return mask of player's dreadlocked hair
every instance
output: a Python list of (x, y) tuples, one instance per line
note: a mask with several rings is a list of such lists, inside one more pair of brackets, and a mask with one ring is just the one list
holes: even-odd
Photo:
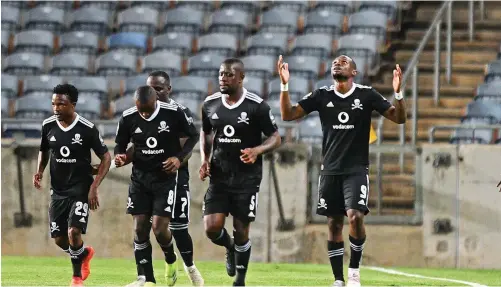
[(61, 84), (54, 87), (53, 92), (55, 94), (62, 94), (67, 96), (72, 103), (77, 103), (78, 101), (78, 90), (73, 85), (69, 84)]
[(159, 70), (158, 70), (151, 72), (149, 75), (149, 77), (161, 77), (165, 79), (167, 85), (170, 85), (170, 78), (167, 72)]
[(144, 104), (148, 102), (151, 98), (152, 97), (157, 97), (156, 91), (152, 88), (149, 86), (141, 86), (137, 88), (134, 95), (134, 99), (142, 104)]

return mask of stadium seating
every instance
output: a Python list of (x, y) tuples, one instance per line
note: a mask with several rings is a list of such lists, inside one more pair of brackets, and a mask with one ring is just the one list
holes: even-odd
[(63, 76), (85, 76), (88, 72), (88, 65), (89, 67), (88, 61), (89, 57), (85, 54), (71, 53), (63, 53), (65, 54), (60, 54), (53, 57), (52, 62), (52, 68), (50, 71), (51, 74)]
[(18, 92), (18, 80), (16, 76), (7, 74), (3, 74), (1, 78), (1, 86), (2, 96), (6, 96), (8, 98), (13, 98), (17, 96)]
[(60, 38), (60, 53), (76, 53), (90, 55), (95, 55), (99, 48), (99, 39), (98, 35), (92, 32), (84, 31), (74, 31), (62, 34)]
[(6, 6), (2, 5), (1, 13), (1, 17), (2, 35), (4, 34), (3, 31), (6, 30), (12, 32), (16, 32), (19, 28), (20, 24), (19, 26), (20, 13), (19, 9), (15, 7)]
[[(92, 32), (101, 36), (105, 35), (110, 31), (109, 22), (109, 11), (105, 9), (94, 6), (90, 6), (86, 7), (83, 7), (75, 11), (70, 15), (70, 19), (69, 23), (71, 31), (82, 31)], [(94, 5), (99, 4), (93, 1)], [(83, 2), (82, 5), (87, 2)]]
[(167, 72), (171, 76), (177, 76), (181, 75), (182, 71), (182, 58), (180, 55), (176, 54), (166, 51), (157, 51), (157, 52), (150, 54), (144, 58), (143, 63), (143, 70), (142, 68), (143, 73), (149, 73), (155, 70), (163, 70)]
[(159, 51), (166, 51), (178, 54), (184, 57), (188, 56), (191, 52), (192, 48), (193, 36), (192, 34), (186, 33), (171, 32), (169, 33), (162, 34), (153, 38), (153, 44), (152, 44), (154, 52)]
[(36, 29), (37, 30), (44, 30), (53, 32), (57, 33), (61, 33), (64, 29), (65, 23), (65, 11), (61, 9), (49, 6), (37, 6), (27, 11), (23, 17), (24, 21), (24, 25), (25, 29), (30, 30)]
[(171, 85), (172, 89), (171, 96), (176, 99), (183, 98), (188, 98), (192, 99), (201, 100), (205, 98), (211, 82), (208, 78), (195, 76), (183, 76), (181, 77), (175, 77), (171, 78)]
[(107, 105), (108, 96), (108, 92), (106, 79), (102, 77), (95, 77), (90, 76), (86, 77), (74, 77), (67, 80), (68, 83), (74, 85), (78, 89), (79, 93), (79, 97), (85, 98), (92, 97), (99, 99), (103, 104)]
[(60, 76), (46, 75), (41, 75), (39, 76), (28, 76), (23, 79), (25, 83), (23, 87), (23, 97), (38, 96), (43, 97), (45, 96), (47, 101), (50, 101), (52, 94), (53, 88), (64, 81)]

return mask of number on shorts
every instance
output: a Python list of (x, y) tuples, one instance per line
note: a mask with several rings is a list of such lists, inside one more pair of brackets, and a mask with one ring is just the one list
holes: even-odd
[(182, 197), (181, 199), (182, 203), (181, 210), (183, 214), (185, 212), (185, 208), (188, 202), (186, 197)]
[(88, 213), (88, 204), (80, 201), (79, 201), (77, 202), (76, 203), (75, 214), (79, 216), (81, 216), (86, 217)]
[(362, 185), (361, 187), (361, 191), (360, 198), (365, 199), (367, 198), (367, 189), (366, 185)]
[(174, 191), (172, 190), (169, 191), (168, 199), (167, 201), (168, 205), (172, 205), (174, 202)]
[(252, 195), (249, 207), (250, 212), (251, 211), (253, 211), (255, 207), (255, 195)]

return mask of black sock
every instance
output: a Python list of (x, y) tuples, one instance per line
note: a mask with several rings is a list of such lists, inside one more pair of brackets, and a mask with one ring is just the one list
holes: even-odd
[(145, 277), (145, 272), (143, 266), (139, 264), (136, 264), (137, 272), (138, 277), (143, 276)]
[(187, 228), (182, 228), (184, 229), (172, 230), (171, 231), (173, 236), (176, 242), (177, 248), (178, 248), (185, 265), (185, 266), (189, 267), (193, 266), (193, 242)]
[(171, 264), (175, 262), (176, 260), (176, 256), (174, 250), (173, 237), (171, 236), (170, 244), (169, 242), (167, 245), (163, 245), (159, 244), (164, 254), (166, 263)]
[(146, 282), (151, 282), (156, 283), (154, 276), (153, 266), (152, 261), (152, 247), (149, 240), (142, 242), (138, 241), (134, 241), (134, 252), (138, 273), (142, 270), (146, 280)]
[(76, 247), (70, 246), (70, 250), (69, 252), (72, 264), (73, 270), (73, 276), (76, 277), (82, 277), (81, 270), (82, 260), (87, 256), (88, 252), (82, 243), (82, 245), (78, 247)]
[(350, 246), (351, 252), (350, 259), (349, 268), (359, 268), (362, 256), (364, 245), (366, 239), (365, 237), (361, 239), (356, 239), (351, 236), (349, 236)]
[(344, 245), (344, 241), (338, 242), (328, 241), (328, 254), (331, 265), (332, 270), (335, 280), (339, 280), (344, 281), (343, 268)]
[(233, 247), (233, 241), (224, 227), (223, 229), (221, 232), (221, 233), (217, 239), (211, 241), (214, 243), (220, 246), (223, 246), (227, 248), (228, 249), (232, 249)]
[(245, 286), (245, 279), (251, 252), (251, 242), (249, 239), (245, 244), (241, 245), (236, 245), (235, 243), (235, 257), (236, 273), (236, 277), (234, 286)]

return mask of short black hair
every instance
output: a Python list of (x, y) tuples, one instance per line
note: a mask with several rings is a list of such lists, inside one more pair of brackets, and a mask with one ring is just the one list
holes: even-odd
[(223, 61), (223, 64), (228, 65), (232, 65), (237, 64), (242, 72), (244, 71), (244, 64), (240, 59), (236, 58), (228, 58)]
[(74, 86), (70, 84), (60, 84), (53, 88), (53, 93), (55, 94), (59, 94), (66, 95), (72, 103), (77, 103), (78, 101), (78, 91), (75, 86)]
[(150, 101), (152, 97), (157, 98), (157, 95), (155, 90), (149, 86), (141, 86), (137, 88), (134, 95), (134, 99), (142, 104), (144, 104)]
[(148, 77), (161, 77), (165, 79), (165, 83), (168, 85), (170, 85), (170, 78), (167, 72), (159, 70), (157, 70), (152, 72), (151, 72)]

